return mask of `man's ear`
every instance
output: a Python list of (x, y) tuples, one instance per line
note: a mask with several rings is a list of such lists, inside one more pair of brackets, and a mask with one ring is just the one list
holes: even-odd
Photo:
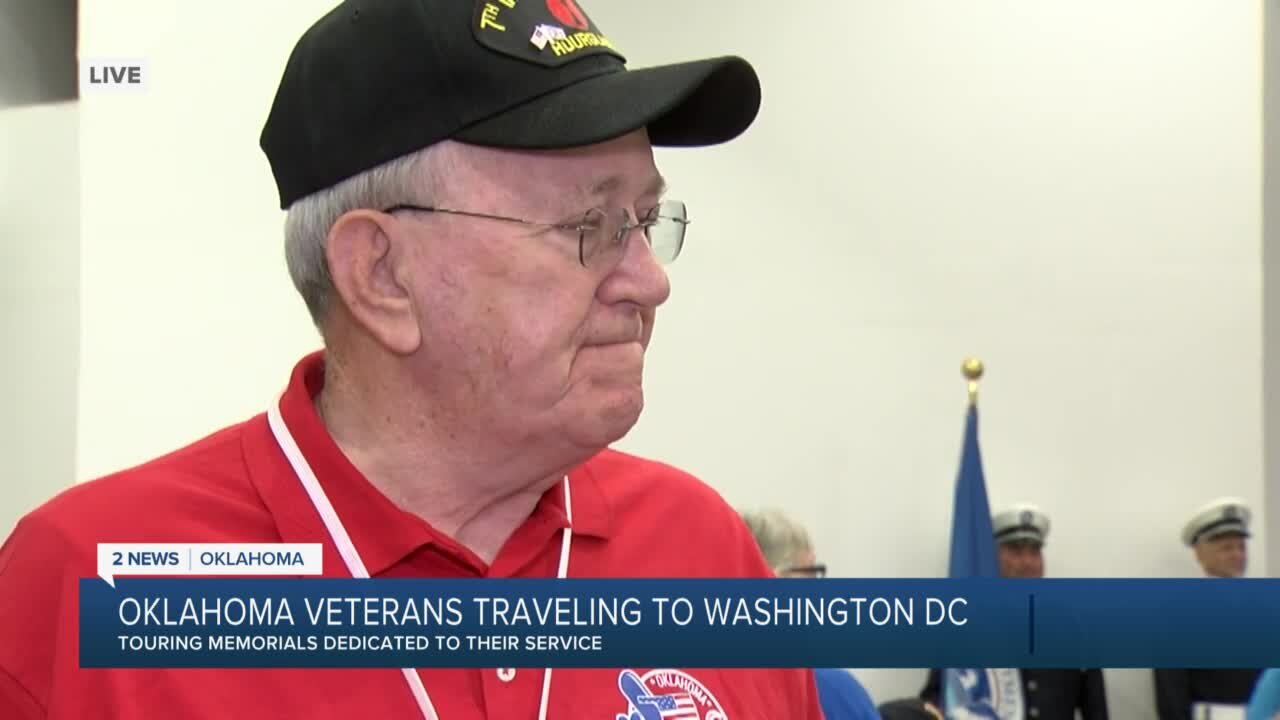
[(394, 216), (371, 210), (356, 210), (344, 214), (335, 222), (328, 235), (325, 252), (335, 293), (356, 323), (393, 354), (406, 355), (415, 352), (421, 344), (422, 337), (410, 290), (398, 279), (412, 274), (399, 272), (398, 264), (412, 261), (412, 257), (402, 251), (402, 245), (396, 240), (407, 231)]

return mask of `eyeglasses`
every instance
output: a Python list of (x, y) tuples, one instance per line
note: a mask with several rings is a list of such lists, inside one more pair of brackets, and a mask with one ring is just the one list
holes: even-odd
[(645, 214), (645, 218), (632, 221), (632, 216), (627, 210), (619, 210), (611, 214), (599, 208), (588, 209), (580, 221), (573, 223), (545, 223), (510, 217), (443, 208), (401, 204), (385, 208), (383, 212), (411, 211), (437, 213), (517, 223), (546, 230), (556, 230), (578, 234), (579, 261), (583, 266), (608, 264), (605, 261), (620, 254), (631, 231), (641, 228), (652, 252), (661, 264), (669, 264), (677, 258), (682, 248), (686, 227), (690, 222), (683, 202), (668, 199)]
[(827, 566), (821, 563), (817, 564), (796, 566), (784, 566), (778, 574), (784, 577), (804, 576), (814, 578), (825, 578), (827, 571)]

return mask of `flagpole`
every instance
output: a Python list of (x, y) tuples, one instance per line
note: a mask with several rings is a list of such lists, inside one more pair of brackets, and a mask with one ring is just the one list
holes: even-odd
[(968, 381), (968, 387), (969, 401), (971, 406), (975, 406), (977, 402), (978, 386), (978, 382), (982, 377), (984, 373), (984, 366), (981, 360), (977, 358), (971, 357), (965, 359), (962, 365), (962, 373)]
[[(967, 357), (962, 364), (962, 372), (967, 382), (969, 400), (960, 470), (957, 478), (953, 513), (951, 550), (948, 575), (953, 578), (996, 578), (1000, 576), (978, 439), (978, 385), (985, 372), (983, 361), (975, 357)], [(960, 711), (984, 708), (983, 716), (993, 710), (998, 717), (1024, 717), (1026, 703), (1018, 670), (1005, 668), (945, 668), (939, 681), (943, 717), (973, 717), (973, 713)], [(987, 678), (985, 683), (971, 681), (982, 677)]]

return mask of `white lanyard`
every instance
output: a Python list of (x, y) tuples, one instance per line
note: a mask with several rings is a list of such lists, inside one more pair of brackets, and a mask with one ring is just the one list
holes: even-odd
[[(279, 410), (278, 405), (271, 405), (267, 414), (270, 427), (275, 438), (317, 511), (352, 577), (365, 579), (370, 578), (367, 569), (341, 521), (307, 461), (298, 447)], [(420, 709), (424, 720), (440, 720), (416, 668), (401, 668), (402, 673)], [(557, 578), (564, 579), (567, 575), (572, 533), (569, 526), (563, 532)], [(545, 668), (538, 714), (539, 720), (546, 720), (552, 668)], [(562, 479), (566, 517), (571, 527), (572, 517), (569, 483), (567, 475)]]

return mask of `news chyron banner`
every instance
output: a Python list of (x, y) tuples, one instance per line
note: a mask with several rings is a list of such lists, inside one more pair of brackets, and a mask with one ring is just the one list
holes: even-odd
[(99, 550), (99, 577), (80, 580), (80, 662), (85, 668), (592, 667), (851, 667), (874, 668), (984, 667), (1270, 667), (1280, 665), (1280, 580), (751, 579), (356, 579), (323, 577), (319, 545), (102, 545)]

